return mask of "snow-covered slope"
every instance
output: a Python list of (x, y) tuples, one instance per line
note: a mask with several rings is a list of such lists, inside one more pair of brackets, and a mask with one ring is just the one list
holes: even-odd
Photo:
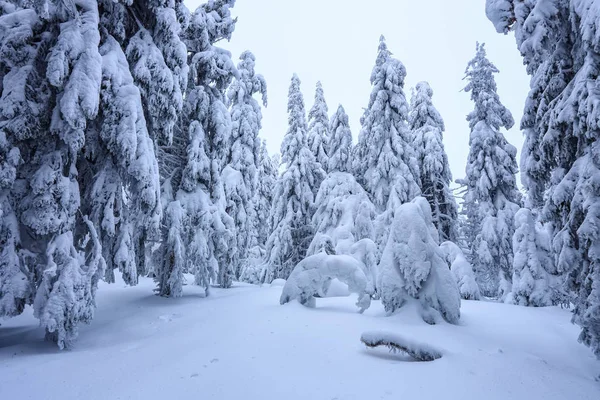
[[(53, 344), (42, 342), (43, 333), (30, 313), (2, 322), (0, 329), (0, 399), (87, 399), (237, 399), (319, 400), (431, 399), (498, 399), (583, 400), (600, 398), (600, 383), (593, 380), (600, 372), (600, 364), (585, 347), (577, 343), (578, 328), (570, 324), (569, 312), (556, 308), (529, 308), (486, 302), (462, 301), (460, 325), (443, 324), (432, 326), (425, 324), (414, 309), (405, 307), (396, 315), (387, 318), (378, 300), (363, 315), (356, 313), (355, 298), (320, 298), (314, 310), (295, 303), (279, 305), (281, 286), (261, 287), (238, 285), (228, 290), (212, 289), (211, 297), (203, 298), (203, 289), (189, 285), (180, 299), (165, 299), (151, 295), (153, 282), (143, 279), (139, 286), (125, 288), (123, 284), (101, 285), (97, 299), (99, 304), (93, 325), (82, 328), (80, 338), (73, 350), (60, 352)], [(443, 351), (443, 357), (433, 362), (411, 362), (409, 357), (391, 354), (384, 349), (368, 349), (359, 341), (363, 332), (372, 330), (396, 333), (406, 338), (433, 345)]]

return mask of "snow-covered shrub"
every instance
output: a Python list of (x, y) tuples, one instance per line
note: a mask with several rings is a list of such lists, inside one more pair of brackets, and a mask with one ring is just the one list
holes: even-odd
[(457, 323), (460, 317), (460, 294), (455, 280), (444, 259), (436, 239), (433, 235), (434, 231), (429, 203), (422, 197), (418, 197), (409, 203), (403, 204), (397, 209), (379, 265), (378, 287), (385, 310), (389, 313), (396, 311), (408, 302), (418, 302), (421, 307), (423, 319), (429, 323), (435, 323), (435, 314), (439, 313), (447, 321), (451, 323)]
[(315, 307), (315, 300), (314, 296), (325, 297), (332, 279), (336, 279), (348, 285), (348, 290), (359, 295), (356, 305), (362, 312), (370, 306), (371, 297), (367, 290), (367, 280), (360, 262), (351, 256), (343, 255), (330, 255), (323, 252), (306, 258), (297, 264), (284, 287), (280, 299), (280, 303), (284, 304), (296, 299), (302, 304), (311, 307)]
[(471, 265), (466, 258), (463, 252), (454, 242), (446, 241), (439, 246), (444, 255), (444, 258), (448, 264), (457, 282), (461, 298), (467, 300), (480, 300), (480, 291), (476, 281), (474, 273)]

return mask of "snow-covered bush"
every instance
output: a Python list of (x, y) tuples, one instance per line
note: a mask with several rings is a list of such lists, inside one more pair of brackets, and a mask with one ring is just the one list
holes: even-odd
[(429, 323), (435, 323), (435, 317), (438, 313), (448, 322), (457, 323), (460, 317), (460, 294), (455, 280), (444, 259), (436, 238), (429, 203), (422, 197), (418, 197), (409, 203), (404, 204), (397, 209), (379, 265), (378, 287), (385, 310), (389, 313), (396, 311), (408, 302), (416, 302), (420, 304), (423, 319)]
[(325, 297), (330, 284), (333, 279), (337, 279), (343, 283), (347, 284), (349, 292), (358, 294), (357, 306), (363, 313), (370, 305), (371, 297), (367, 290), (367, 279), (364, 273), (362, 264), (351, 256), (343, 255), (328, 255), (325, 251), (303, 259), (295, 268), (284, 286), (279, 303), (284, 304), (296, 299), (302, 304), (311, 307), (315, 307), (315, 300), (314, 296)]
[(446, 241), (440, 245), (444, 258), (448, 264), (457, 282), (461, 298), (467, 300), (479, 300), (481, 296), (479, 288), (475, 279), (475, 276), (471, 265), (466, 258), (463, 252), (454, 242)]

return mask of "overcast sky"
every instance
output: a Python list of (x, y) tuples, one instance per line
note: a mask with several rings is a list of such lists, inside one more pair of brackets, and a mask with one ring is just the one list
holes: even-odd
[[(475, 55), (475, 41), (486, 42), (489, 57), (501, 71), (496, 77), (501, 100), (512, 112), (517, 124), (506, 134), (508, 141), (521, 150), (522, 136), (519, 125), (529, 84), (521, 58), (516, 48), (514, 37), (497, 34), (485, 15), (485, 0), (371, 0), (367, 1), (345, 0), (238, 0), (232, 12), (239, 18), (231, 42), (221, 44), (231, 51), (236, 61), (243, 50), (251, 50), (256, 56), (256, 71), (264, 75), (268, 84), (269, 106), (263, 112), (263, 128), (260, 136), (267, 139), (270, 153), (278, 152), (287, 127), (287, 93), (292, 73), (297, 73), (301, 79), (307, 113), (313, 102), (315, 85), (318, 80), (322, 82), (331, 115), (341, 102), (349, 115), (354, 141), (358, 138), (362, 109), (367, 106), (371, 89), (369, 78), (375, 60), (379, 37), (383, 34), (391, 51), (407, 67), (405, 92), (410, 100), (410, 88), (423, 80), (429, 81), (434, 91), (434, 103), (447, 124), (444, 140), (454, 178), (463, 177), (468, 149), (469, 127), (464, 117), (473, 109), (469, 94), (461, 91), (465, 84), (463, 78), (467, 62)], [(192, 9), (205, 1), (199, 0), (187, 0), (188, 7)]]

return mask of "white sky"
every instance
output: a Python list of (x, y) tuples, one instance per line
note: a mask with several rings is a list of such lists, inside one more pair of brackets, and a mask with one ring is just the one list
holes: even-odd
[[(434, 103), (447, 124), (444, 140), (454, 178), (463, 177), (468, 151), (469, 128), (465, 117), (474, 108), (468, 93), (460, 92), (466, 83), (462, 80), (467, 62), (475, 55), (475, 41), (485, 42), (489, 57), (501, 71), (496, 77), (501, 101), (512, 111), (516, 124), (506, 135), (508, 140), (520, 150), (523, 143), (519, 125), (529, 84), (521, 58), (516, 48), (514, 37), (497, 34), (485, 15), (485, 0), (301, 0), (238, 0), (232, 12), (239, 19), (231, 42), (220, 44), (231, 51), (236, 61), (243, 50), (251, 50), (256, 56), (256, 71), (264, 75), (268, 85), (269, 107), (263, 110), (263, 128), (260, 135), (267, 140), (270, 153), (279, 152), (280, 145), (287, 128), (287, 93), (292, 73), (297, 73), (301, 79), (307, 113), (313, 102), (315, 85), (318, 80), (322, 82), (331, 115), (340, 102), (349, 114), (354, 141), (358, 138), (362, 109), (367, 106), (371, 89), (369, 78), (375, 60), (379, 37), (385, 35), (388, 47), (407, 68), (405, 93), (410, 100), (410, 88), (423, 80), (429, 81), (434, 91)], [(186, 0), (187, 6), (191, 9), (204, 2), (203, 0)]]

